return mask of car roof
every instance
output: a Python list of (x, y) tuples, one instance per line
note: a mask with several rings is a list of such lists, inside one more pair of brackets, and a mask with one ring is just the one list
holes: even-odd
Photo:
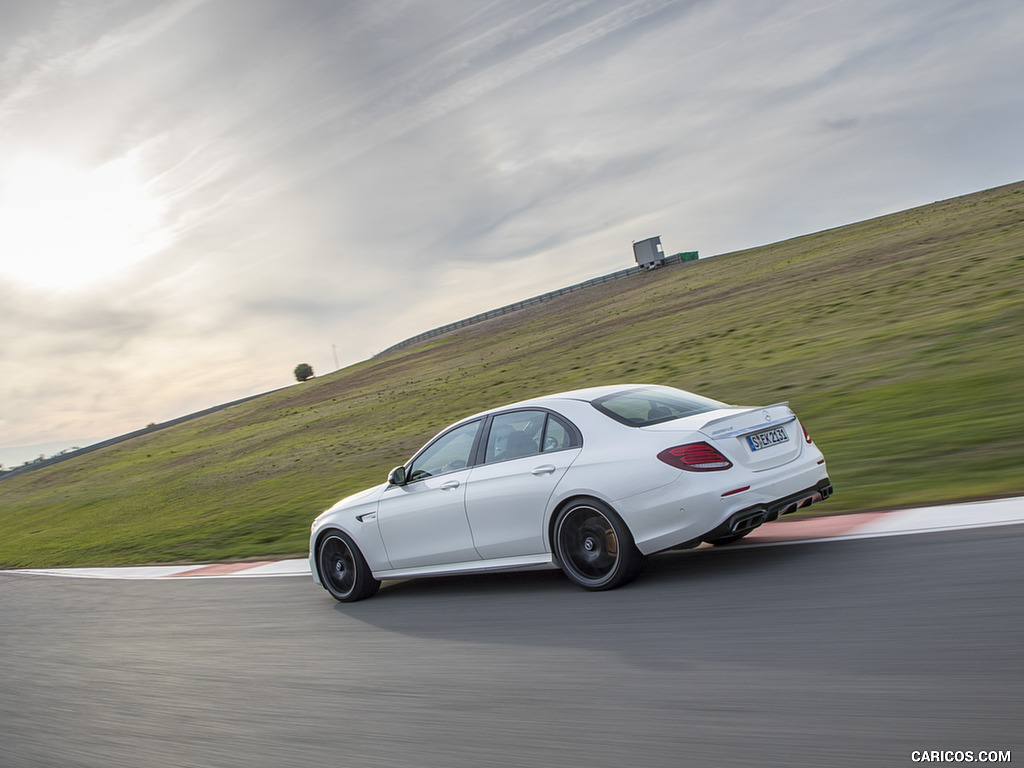
[(539, 406), (562, 400), (574, 400), (586, 402), (591, 402), (603, 396), (617, 392), (627, 391), (633, 389), (672, 389), (661, 385), (643, 384), (620, 384), (585, 388), (536, 397), (500, 406), (475, 414), (463, 420), (466, 421), (493, 413), (522, 407)]

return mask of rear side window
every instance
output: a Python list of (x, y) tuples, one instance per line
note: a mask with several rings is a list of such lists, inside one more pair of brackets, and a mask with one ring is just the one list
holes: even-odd
[(613, 393), (592, 401), (592, 405), (599, 411), (613, 419), (628, 426), (643, 427), (721, 408), (728, 407), (726, 404), (694, 394), (676, 390), (638, 388)]
[(547, 414), (542, 411), (516, 411), (497, 415), (493, 417), (484, 460), (489, 463), (532, 455), (540, 452), (541, 442)]
[(547, 420), (542, 450), (546, 452), (556, 451), (574, 447), (574, 436), (567, 424), (553, 415), (549, 415)]
[(493, 463), (528, 456), (579, 447), (582, 443), (579, 431), (568, 422), (546, 410), (518, 410), (495, 415), (492, 420), (486, 446), (484, 458), (485, 463)]

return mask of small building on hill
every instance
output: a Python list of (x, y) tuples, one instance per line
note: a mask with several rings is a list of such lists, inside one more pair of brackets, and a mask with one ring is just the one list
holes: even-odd
[(662, 244), (659, 236), (633, 242), (633, 248), (636, 261), (641, 268), (652, 269), (662, 266), (665, 262), (665, 257)]

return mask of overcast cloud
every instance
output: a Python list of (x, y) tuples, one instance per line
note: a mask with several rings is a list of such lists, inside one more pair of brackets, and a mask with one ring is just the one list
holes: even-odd
[(708, 257), (1024, 179), (1024, 5), (1017, 0), (867, 0), (751, 2), (744, 0), (533, 1), (289, 0), (0, 0), (0, 461), (8, 466), (293, 382), (294, 365), (308, 361), (319, 374), (334, 369), (333, 344), (342, 365), (356, 362), (423, 330), (632, 264), (631, 241), (660, 234), (667, 252), (698, 249)]

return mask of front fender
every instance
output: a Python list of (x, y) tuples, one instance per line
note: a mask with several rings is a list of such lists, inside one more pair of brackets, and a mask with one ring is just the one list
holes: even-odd
[(371, 572), (390, 570), (392, 567), (387, 555), (377, 521), (377, 511), (379, 499), (386, 487), (385, 484), (344, 499), (316, 518), (311, 526), (309, 550), (310, 569), (316, 583), (321, 584), (316, 559), (317, 546), (323, 535), (330, 530), (337, 530), (346, 533), (356, 544), (370, 568)]

